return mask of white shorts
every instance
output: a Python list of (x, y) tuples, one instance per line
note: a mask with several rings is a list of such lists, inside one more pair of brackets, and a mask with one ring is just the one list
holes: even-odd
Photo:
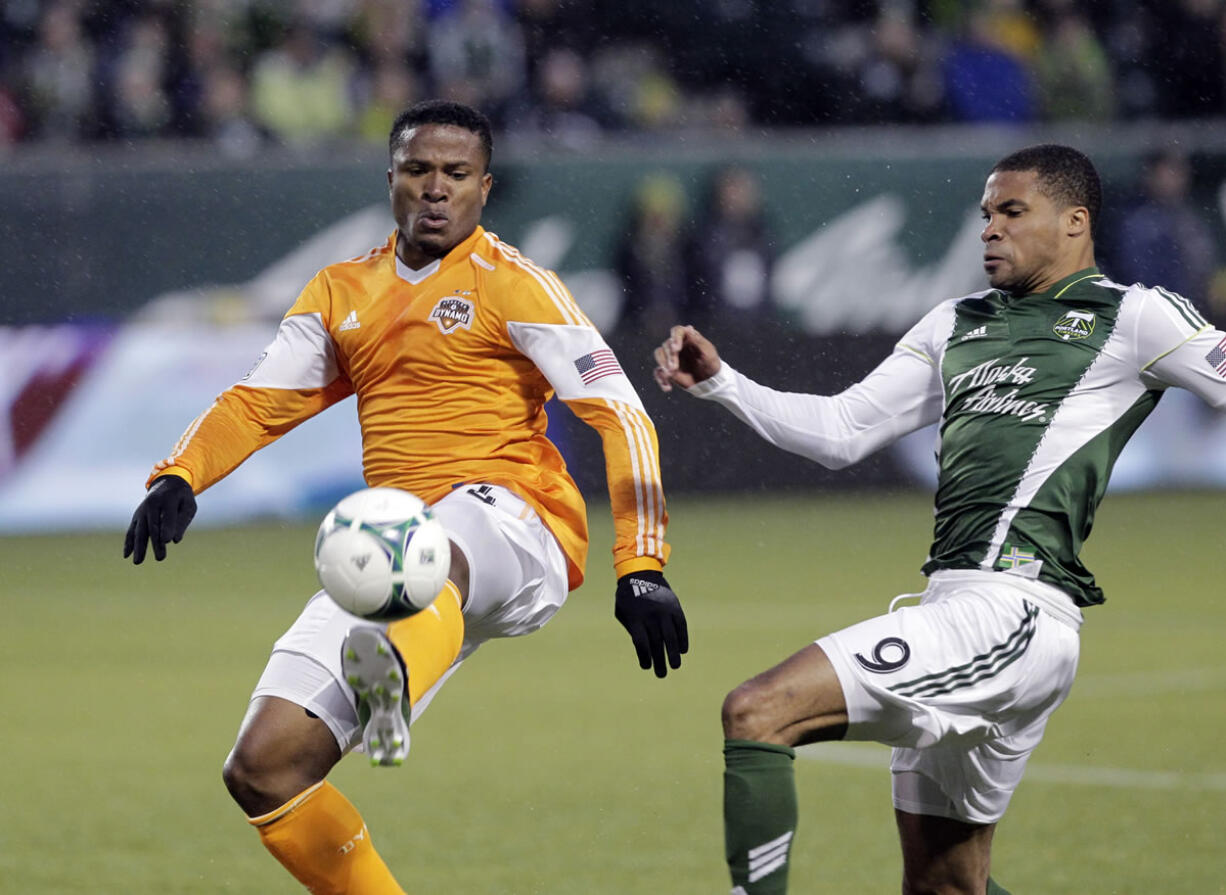
[[(466, 658), (488, 639), (524, 635), (542, 627), (564, 603), (568, 593), (567, 562), (559, 544), (529, 504), (506, 488), (488, 485), (460, 486), (431, 507), (468, 561), (470, 573), (469, 595), (464, 608), (465, 634), (459, 655), (447, 672), (411, 707), (414, 721), (425, 709), (435, 694)], [(326, 723), (344, 754), (361, 741), (353, 690), (344, 682), (340, 664), (341, 641), (354, 626), (384, 627), (382, 623), (361, 620), (339, 608), (324, 591), (312, 595), (300, 616), (274, 645), (272, 654), (251, 697), (277, 696), (302, 706)]]
[(974, 823), (994, 823), (1002, 817), (1031, 753), (1041, 739), (1048, 718), (1070, 691), (1079, 658), (1078, 612), (1069, 599), (1048, 586), (1001, 573), (971, 570), (934, 573), (919, 605), (905, 607), (836, 632), (816, 641), (832, 662), (842, 686), (849, 718), (847, 740), (872, 740), (895, 746), (891, 762), (894, 806), (910, 813), (942, 816)]

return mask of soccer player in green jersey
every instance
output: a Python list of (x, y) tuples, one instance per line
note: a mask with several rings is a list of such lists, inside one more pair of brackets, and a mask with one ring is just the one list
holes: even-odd
[(827, 740), (874, 740), (890, 745), (893, 800), (902, 849), (904, 895), (1004, 893), (989, 877), (992, 836), (1051, 714), (1069, 693), (1077, 665), (1082, 609), (1104, 601), (1101, 589), (1078, 557), (1120, 451), (1169, 386), (1186, 387), (1216, 408), (1226, 408), (1226, 334), (1208, 325), (1185, 298), (1158, 287), (1113, 283), (1096, 268), (1093, 233), (1101, 208), (1100, 180), (1090, 159), (1070, 147), (1043, 144), (1008, 155), (989, 172), (982, 199), (985, 291), (943, 302), (923, 317), (865, 379), (836, 396), (783, 393), (753, 382), (730, 366), (694, 327), (676, 326), (655, 353), (657, 382), (722, 404), (771, 443), (833, 468), (846, 466), (921, 426), (940, 422), (934, 541), (923, 569), (930, 581), (918, 604), (897, 609), (821, 638), (730, 692), (723, 705), (725, 850), (735, 895), (775, 895), (786, 891), (789, 850), (798, 814), (792, 767), (795, 746)]

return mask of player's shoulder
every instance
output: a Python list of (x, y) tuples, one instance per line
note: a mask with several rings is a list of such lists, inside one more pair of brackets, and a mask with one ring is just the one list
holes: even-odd
[(1096, 286), (1115, 294), (1121, 305), (1126, 304), (1136, 309), (1136, 313), (1127, 316), (1138, 320), (1157, 314), (1169, 319), (1183, 329), (1195, 332), (1207, 327), (1208, 323), (1192, 301), (1186, 297), (1159, 285), (1152, 286), (1141, 283), (1123, 284), (1104, 277), (1095, 282)]
[(394, 264), (391, 259), (394, 243), (390, 239), (383, 244), (375, 246), (360, 254), (347, 259), (329, 264), (318, 270), (302, 289), (295, 303), (285, 317), (307, 314), (320, 314), (326, 324), (336, 312), (346, 313), (361, 297), (374, 291), (376, 277), (394, 276)]
[(998, 295), (997, 290), (989, 289), (960, 296), (944, 299), (928, 310), (917, 322), (913, 329), (933, 329), (943, 331), (953, 327), (959, 317), (989, 317), (995, 313), (999, 303), (992, 301)]
[(963, 314), (987, 314), (994, 313), (999, 304), (1000, 290), (989, 288), (948, 299), (940, 304), (933, 310), (942, 309), (944, 313)]
[(472, 262), (486, 270), (491, 277), (509, 284), (540, 285), (544, 279), (557, 279), (557, 274), (527, 257), (516, 247), (489, 231), (484, 231), (474, 247), (471, 257)]
[(483, 278), (504, 301), (508, 302), (507, 315), (512, 318), (520, 317), (574, 325), (590, 325), (590, 323), (557, 273), (533, 261), (516, 248), (493, 233), (486, 231), (473, 249), (472, 262), (484, 270)]
[(377, 279), (395, 276), (394, 255), (394, 240), (390, 237), (387, 241), (352, 257), (331, 263), (319, 269), (304, 289), (298, 304), (299, 309), (335, 305), (338, 300), (343, 304), (358, 296), (371, 293), (375, 288)]
[(352, 257), (329, 264), (320, 270), (316, 277), (328, 279), (339, 279), (362, 278), (387, 274), (393, 269), (394, 234), (386, 241)]
[[(977, 323), (985, 324), (994, 312), (991, 297), (996, 290), (985, 290), (976, 293), (944, 299), (928, 310), (897, 342), (899, 347), (931, 359), (940, 357), (950, 339), (959, 330), (970, 332)], [(968, 317), (972, 322), (966, 323)]]

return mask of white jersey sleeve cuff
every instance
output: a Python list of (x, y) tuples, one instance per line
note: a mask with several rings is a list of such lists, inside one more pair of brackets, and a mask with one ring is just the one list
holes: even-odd
[(721, 365), (715, 374), (705, 380), (698, 382), (686, 389), (687, 393), (699, 398), (708, 399), (716, 398), (721, 393), (734, 385), (736, 377), (736, 371), (725, 361), (721, 360)]

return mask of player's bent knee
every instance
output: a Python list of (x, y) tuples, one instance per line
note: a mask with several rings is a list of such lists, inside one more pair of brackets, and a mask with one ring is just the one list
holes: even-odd
[(237, 746), (227, 757), (223, 765), (222, 772), (223, 783), (232, 797), (251, 817), (260, 813), (256, 808), (256, 802), (263, 804), (270, 794), (262, 792), (261, 777), (255, 767), (247, 762)]
[(289, 801), (306, 789), (323, 779), (323, 775), (315, 773), (307, 768), (268, 762), (237, 747), (227, 757), (222, 770), (222, 779), (231, 796), (247, 815), (253, 817), (272, 811)]
[(281, 793), (275, 782), (277, 775), (237, 745), (227, 757), (222, 767), (222, 779), (230, 795), (249, 816), (255, 816), (272, 810), (289, 799), (273, 804)]
[(775, 729), (763, 708), (763, 697), (762, 688), (753, 681), (747, 681), (728, 693), (723, 703), (721, 715), (725, 738), (769, 742)]
[(241, 738), (223, 763), (222, 779), (232, 797), (248, 816), (257, 816), (274, 810), (325, 778), (339, 756), (323, 755), (315, 757), (303, 752), (261, 747), (258, 742)]

